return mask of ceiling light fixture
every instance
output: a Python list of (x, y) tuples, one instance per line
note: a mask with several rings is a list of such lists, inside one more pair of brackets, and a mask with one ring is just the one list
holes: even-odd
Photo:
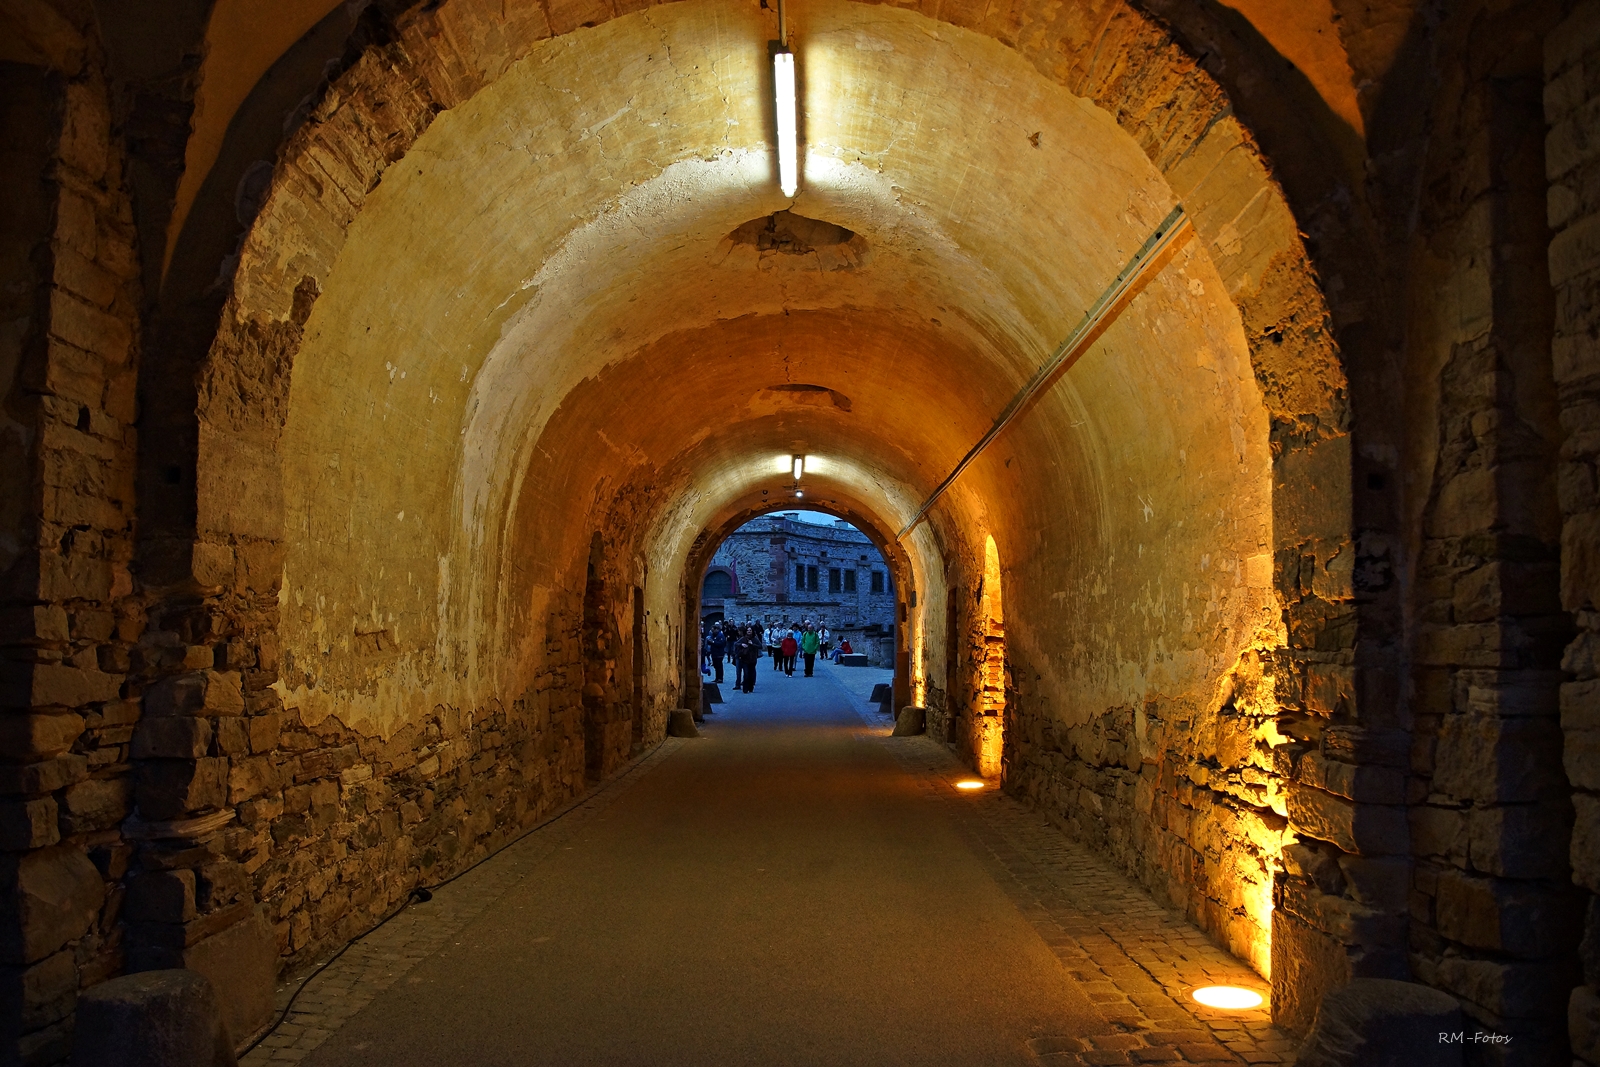
[(779, 34), (778, 48), (773, 55), (773, 65), (779, 164), (779, 183), (784, 196), (793, 198), (797, 190), (797, 129), (794, 55), (788, 48), (786, 19), (783, 0), (778, 0)]
[(804, 469), (804, 457), (796, 454), (792, 459), (792, 468), (794, 480), (798, 481), (802, 478)]

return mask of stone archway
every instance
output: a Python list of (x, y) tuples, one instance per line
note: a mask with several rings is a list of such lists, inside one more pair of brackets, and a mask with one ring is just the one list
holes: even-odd
[[(549, 398), (497, 388), (518, 366), (494, 338), (483, 338), (458, 379), (442, 346), (424, 371), (389, 360), (364, 364), (362, 389), (408, 390), (408, 379), (466, 411), (454, 495), (360, 519), (364, 536), (438, 548), (387, 560), (405, 575), (408, 599), (390, 609), (369, 595), (360, 573), (337, 563), (356, 526), (321, 507), (328, 495), (362, 501), (377, 481), (400, 484), (354, 441), (346, 451), (323, 432), (344, 417), (331, 383), (349, 376), (350, 366), (326, 358), (337, 347), (354, 353), (372, 327), (344, 280), (378, 268), (380, 215), (427, 187), (435, 140), (445, 143), (529, 87), (527, 72), (586, 62), (582, 42), (693, 22), (696, 6), (556, 34), (525, 12), (511, 17), (460, 1), (400, 17), (392, 39), (359, 55), (291, 141), (244, 247), (217, 337), (202, 371), (196, 435), (196, 533), (186, 564), (214, 625), (247, 660), (279, 675), (276, 686), (309, 727), (330, 722), (392, 740), (410, 730), (479, 738), (479, 718), (509, 722), (525, 714), (538, 738), (572, 738), (583, 699), (560, 684), (589, 621), (603, 622), (607, 606), (580, 604), (563, 585), (591, 536), (602, 538), (606, 588), (646, 588), (649, 621), (616, 629), (670, 647), (691, 633), (687, 616), (661, 598), (680, 584), (670, 577), (642, 586), (640, 516), (667, 509), (697, 477), (689, 467), (619, 472), (606, 501), (571, 526), (550, 527), (533, 503), (572, 499), (545, 491), (585, 469), (582, 454), (544, 470), (538, 455), (563, 432), (578, 433), (596, 401), (584, 382), (565, 382)], [(1348, 458), (1341, 372), (1291, 214), (1222, 96), (1154, 23), (1119, 7), (1101, 25), (1068, 27), (1048, 45), (1006, 51), (1016, 37), (1001, 29), (955, 30), (962, 20), (871, 10), (876, 41), (914, 41), (912, 23), (947, 26), (961, 47), (1024, 58), (1056, 93), (1064, 83), (1085, 109), (1081, 124), (1139, 144), (1169, 196), (1185, 201), (1201, 241), (1186, 253), (1186, 292), (1224, 318), (1235, 314), (1255, 374), (1246, 391), (1259, 390), (1263, 425), (1238, 431), (1272, 465), (1270, 515), (1251, 550), (1231, 556), (1232, 582), (1257, 611), (1268, 602), (1275, 571), (1284, 608), (1299, 621), (1285, 640), (1248, 633), (1288, 677), (1291, 710), (1318, 711), (1304, 678), (1348, 674), (1348, 647), (1328, 651), (1348, 608)], [(986, 503), (963, 489), (923, 533), (940, 573), (905, 584), (905, 684), (936, 697), (942, 626), (928, 624), (950, 585), (972, 580), (984, 570), (971, 534)], [(759, 393), (750, 415), (771, 420), (776, 439), (817, 414), (836, 420), (855, 392), (826, 385), (816, 392)], [(649, 657), (654, 706), (637, 713), (643, 734), (698, 682), (667, 655)], [(497, 330), (529, 329), (533, 293), (560, 291), (532, 276), (474, 312)], [(547, 782), (530, 812), (576, 786), (569, 756), (540, 769), (518, 768)], [(1159, 58), (1176, 81), (1140, 84), (1104, 52)], [(588, 257), (622, 239), (601, 224), (566, 240), (555, 256)], [(1018, 747), (1035, 768), (1018, 787), (1052, 791), (1052, 751)], [(727, 263), (748, 255), (731, 236), (775, 203), (697, 230), (728, 233)], [(886, 511), (905, 517), (919, 489), (902, 462)], [(826, 308), (792, 317), (820, 336), (845, 331)], [(983, 366), (986, 323), (963, 339), (970, 367)], [(289, 951), (312, 951), (340, 928), (298, 939), (288, 918)], [(1030, 345), (1003, 336), (995, 347), (1015, 368)], [(1003, 532), (1006, 559), (1031, 556), (1016, 527)], [(1065, 457), (1086, 446), (1061, 440), (1053, 426), (1039, 443)], [(474, 816), (470, 839), (493, 841), (499, 823)], [(734, 155), (701, 169), (734, 177), (747, 158)], [(679, 350), (666, 338), (628, 338), (665, 356)], [(856, 9), (839, 7), (827, 32), (845, 32)], [(330, 657), (334, 674), (306, 669), (314, 654)], [(542, 433), (517, 429), (533, 411), (546, 421)], [(1203, 892), (1191, 910), (1217, 930)], [(1130, 106), (1143, 93), (1182, 108)], [(241, 776), (238, 802), (249, 803), (258, 784)], [(1159, 866), (1147, 858), (1130, 864), (1149, 880)], [(1025, 300), (1054, 308), (1049, 285)], [(1121, 99), (1114, 116), (1093, 106), (1096, 99)], [(936, 313), (917, 330), (950, 332)], [(498, 647), (499, 634), (517, 634), (522, 647)], [(1166, 780), (1147, 788), (1164, 796), (1177, 787)], [(671, 181), (652, 189), (672, 202)], [(885, 240), (875, 254), (904, 254)], [(841, 485), (870, 475), (843, 471)]]

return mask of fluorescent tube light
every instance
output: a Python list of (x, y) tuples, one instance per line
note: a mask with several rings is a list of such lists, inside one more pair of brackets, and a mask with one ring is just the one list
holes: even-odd
[(774, 54), (774, 75), (780, 187), (785, 196), (793, 197), (797, 190), (797, 141), (794, 55), (786, 50)]

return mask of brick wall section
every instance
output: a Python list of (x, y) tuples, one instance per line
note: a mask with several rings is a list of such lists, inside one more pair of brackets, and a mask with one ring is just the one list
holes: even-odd
[[(1569, 994), (1551, 998), (1567, 1008), (1568, 1032), (1576, 1062), (1600, 1065), (1600, 549), (1600, 345), (1600, 121), (1600, 3), (1582, 3), (1548, 38), (1545, 51), (1545, 115), (1550, 127), (1546, 144), (1549, 225), (1555, 232), (1549, 247), (1549, 274), (1557, 295), (1553, 360), (1565, 438), (1562, 448), (1559, 484), (1563, 518), (1561, 586), (1562, 605), (1576, 614), (1578, 632), (1561, 663), (1569, 679), (1559, 686), (1559, 709), (1564, 759), (1576, 821), (1570, 848), (1571, 879), (1583, 893), (1582, 975), (1573, 978)], [(1575, 923), (1565, 931), (1570, 941)]]
[(118, 829), (131, 804), (129, 748), (139, 703), (125, 698), (125, 680), (143, 621), (131, 583), (138, 274), (131, 209), (123, 187), (124, 158), (114, 146), (103, 62), (91, 37), (64, 17), (57, 22), (53, 67), (3, 63), (6, 171), (17, 183), (6, 192), (3, 263), (8, 282), (25, 282), (30, 307), (10, 306), (0, 367), (16, 367), (16, 379), (3, 382), (7, 513), (0, 605), (3, 685), (0, 715), (0, 887), (6, 924), (0, 942), (0, 1002), (6, 1022), (0, 1056), (8, 1062), (49, 1063), (66, 1056), (76, 991), (122, 970), (123, 875), (132, 851)]

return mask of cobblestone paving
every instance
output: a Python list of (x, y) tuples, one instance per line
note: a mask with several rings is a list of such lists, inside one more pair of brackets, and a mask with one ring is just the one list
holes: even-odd
[[(1214, 983), (1266, 988), (1258, 976), (1217, 946), (1185, 918), (1157, 904), (1149, 894), (1094, 853), (1066, 838), (1043, 817), (995, 789), (961, 792), (953, 783), (970, 776), (945, 747), (925, 737), (890, 739), (890, 721), (865, 700), (876, 679), (862, 669), (821, 669), (848, 695), (865, 728), (860, 735), (865, 742), (884, 745), (903, 769), (920, 780), (927, 801), (940, 806), (1105, 1018), (1103, 1031), (1033, 1039), (1028, 1047), (1042, 1067), (1166, 1063), (1291, 1064), (1297, 1044), (1272, 1025), (1266, 1010), (1221, 1012), (1198, 1005), (1187, 994), (1195, 986)], [(572, 805), (556, 819), (436, 893), (430, 902), (411, 906), (355, 944), (327, 968), (308, 979), (284, 1022), (240, 1062), (245, 1067), (298, 1062), (421, 960), (451, 944), (461, 930), (622, 795), (626, 787), (671, 755), (682, 742), (671, 738), (621, 776)], [(280, 1011), (299, 986), (290, 983), (277, 992)]]
[[(1108, 1021), (1104, 1033), (1034, 1039), (1029, 1046), (1042, 1065), (1110, 1065), (1169, 1062), (1283, 1064), (1294, 1062), (1297, 1043), (1272, 1025), (1268, 1010), (1222, 1011), (1201, 1006), (1187, 995), (1194, 987), (1211, 984), (1243, 985), (1266, 992), (1266, 985), (1252, 970), (1217, 946), (1186, 918), (1159, 905), (1147, 892), (1088, 849), (1069, 840), (1045, 819), (994, 788), (969, 793), (955, 788), (954, 781), (971, 777), (943, 746), (927, 738), (883, 738), (904, 767), (921, 777), (929, 800), (947, 807), (976, 852), (990, 862), (992, 873)], [(869, 723), (878, 716), (862, 712)]]
[(298, 1063), (381, 993), (396, 983), (418, 962), (451, 944), (460, 931), (544, 860), (565, 846), (575, 832), (608, 808), (633, 784), (677, 749), (684, 742), (670, 738), (609, 781), (557, 813), (552, 820), (452, 882), (434, 891), (431, 901), (412, 904), (354, 944), (322, 971), (278, 988), (275, 1009), (279, 1013), (304, 983), (286, 1019), (239, 1062), (244, 1067)]

